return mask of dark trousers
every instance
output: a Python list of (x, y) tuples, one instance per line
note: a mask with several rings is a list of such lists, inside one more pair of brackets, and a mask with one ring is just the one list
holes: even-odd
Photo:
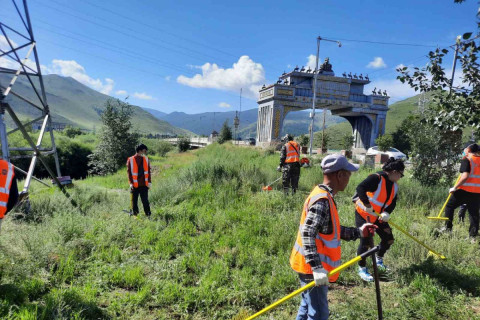
[(472, 237), (478, 236), (479, 224), (480, 194), (468, 192), (464, 190), (460, 189), (454, 192), (453, 192), (446, 206), (445, 211), (445, 216), (449, 219), (446, 223), (446, 228), (451, 229), (453, 224), (454, 210), (463, 204), (466, 204), (469, 214), (470, 225), (469, 230), (469, 235)]
[(146, 216), (150, 216), (151, 214), (149, 202), (148, 197), (148, 187), (144, 186), (142, 187), (134, 188), (131, 192), (131, 207), (134, 215), (136, 215), (139, 213), (138, 202), (138, 197), (140, 196)]
[(284, 192), (287, 193), (289, 188), (291, 187), (294, 194), (297, 189), (298, 189), (298, 185), (300, 174), (300, 165), (297, 161), (296, 163), (292, 163), (284, 164), (283, 168), (282, 169), (282, 180)]
[[(378, 257), (383, 257), (386, 252), (394, 242), (392, 230), (388, 223), (384, 222), (380, 222), (378, 218), (374, 224), (378, 226), (376, 232), (379, 236), (381, 240), (379, 246), (380, 248), (377, 254)], [(360, 255), (365, 252), (371, 247), (373, 247), (373, 238), (360, 238), (360, 242), (359, 246), (357, 250), (357, 255)], [(357, 227), (361, 227), (364, 223), (368, 222), (355, 210), (355, 222)], [(362, 259), (358, 264), (362, 267), (366, 267), (366, 260)]]

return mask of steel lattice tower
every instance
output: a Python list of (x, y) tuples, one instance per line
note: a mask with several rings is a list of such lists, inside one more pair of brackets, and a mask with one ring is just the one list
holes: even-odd
[[(8, 161), (24, 157), (32, 158), (30, 164), (23, 191), (28, 192), (36, 163), (38, 158), (43, 165), (63, 192), (68, 195), (57, 178), (61, 176), (59, 161), (52, 128), (52, 122), (43, 80), (37, 49), (37, 44), (35, 40), (26, 0), (21, 1), (11, 0), (10, 4), (6, 2), (1, 5), (2, 12), (8, 12), (15, 22), (7, 24), (0, 20), (0, 81), (5, 81), (0, 83), (0, 134), (2, 158)], [(16, 108), (14, 100), (23, 102), (31, 108), (39, 110), (41, 115), (32, 121), (22, 124), (15, 112)], [(15, 83), (21, 77), (26, 79), (34, 93), (35, 99), (29, 99), (15, 92)], [(9, 146), (8, 135), (19, 130), (30, 147)], [(42, 124), (36, 144), (26, 130), (26, 126), (41, 121)], [(57, 174), (47, 165), (45, 156), (54, 156)], [(50, 133), (51, 147), (47, 148), (42, 147), (42, 141), (46, 131)], [(11, 156), (10, 151), (21, 151), (32, 152), (31, 154)], [(13, 124), (14, 128), (7, 132), (6, 111), (10, 117), (8, 124)]]

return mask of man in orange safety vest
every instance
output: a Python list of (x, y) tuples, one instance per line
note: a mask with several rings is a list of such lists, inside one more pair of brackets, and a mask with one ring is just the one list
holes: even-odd
[(473, 144), (467, 147), (469, 151), (466, 157), (462, 159), (460, 167), (461, 176), (456, 185), (449, 190), (451, 196), (445, 208), (445, 216), (450, 219), (446, 221), (446, 225), (442, 231), (451, 231), (453, 224), (453, 219), (454, 211), (459, 205), (466, 204), (468, 209), (470, 222), (469, 231), (469, 235), (473, 243), (478, 234), (479, 226), (480, 193), (480, 146), (477, 144)]
[(130, 214), (136, 216), (139, 214), (138, 201), (138, 197), (140, 196), (146, 216), (150, 218), (151, 214), (149, 201), (148, 198), (148, 192), (151, 187), (151, 171), (148, 157), (146, 155), (148, 148), (143, 144), (141, 144), (136, 147), (136, 154), (127, 160), (127, 169), (131, 195), (131, 209)]
[(18, 200), (18, 188), (13, 165), (5, 160), (0, 159), (0, 229), (3, 220), (6, 214), (14, 207)]
[(302, 293), (302, 299), (296, 320), (321, 320), (328, 319), (329, 315), (327, 295), (329, 282), (336, 282), (338, 274), (331, 277), (327, 276), (328, 272), (341, 265), (341, 251), (340, 240), (355, 240), (361, 237), (367, 237), (373, 235), (376, 226), (367, 222), (359, 228), (353, 227), (345, 227), (340, 225), (337, 207), (334, 197), (339, 191), (343, 191), (348, 184), (352, 172), (358, 170), (359, 166), (348, 162), (346, 158), (339, 154), (332, 154), (324, 158), (321, 164), (324, 175), (323, 183), (316, 186), (305, 201), (296, 240), (290, 256), (290, 264), (293, 270), (297, 271), (302, 287), (315, 280), (316, 286)]
[(293, 137), (289, 134), (288, 134), (281, 140), (285, 143), (281, 150), (280, 163), (278, 167), (277, 166), (277, 171), (282, 171), (282, 175), (283, 189), (285, 194), (288, 194), (289, 188), (292, 187), (292, 194), (294, 194), (298, 188), (298, 183), (300, 175), (300, 148), (299, 144), (295, 141), (293, 141)]

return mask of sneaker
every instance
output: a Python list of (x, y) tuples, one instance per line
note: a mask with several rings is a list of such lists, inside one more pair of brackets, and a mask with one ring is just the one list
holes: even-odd
[(385, 265), (384, 265), (383, 261), (383, 257), (376, 257), (376, 264), (379, 269), (383, 271), (387, 271), (390, 269)]
[(363, 281), (369, 282), (373, 281), (373, 277), (369, 274), (366, 267), (360, 267), (359, 265), (358, 270), (358, 274)]

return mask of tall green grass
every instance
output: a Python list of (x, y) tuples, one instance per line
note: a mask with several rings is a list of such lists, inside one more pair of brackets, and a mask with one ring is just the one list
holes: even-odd
[[(76, 182), (71, 195), (83, 206), (84, 215), (73, 209), (60, 193), (32, 183), (32, 213), (26, 220), (6, 219), (0, 234), (0, 318), (12, 319), (233, 319), (260, 309), (297, 288), (299, 284), (296, 275), (289, 267), (288, 260), (298, 227), (300, 213), (306, 194), (323, 179), (320, 167), (301, 170), (300, 193), (285, 198), (278, 183), (273, 191), (263, 193), (262, 188), (280, 176), (275, 170), (279, 156), (261, 150), (225, 145), (212, 145), (205, 149), (183, 154), (170, 154), (165, 158), (151, 157), (154, 169), (153, 186), (150, 195), (153, 217), (150, 221), (140, 215), (138, 220), (129, 217), (121, 210), (129, 207), (129, 198), (125, 169), (109, 177), (94, 177)], [(480, 319), (480, 279), (478, 247), (463, 239), (468, 235), (466, 225), (456, 223), (452, 235), (433, 238), (433, 230), (439, 224), (426, 219), (427, 215), (436, 215), (448, 192), (442, 188), (423, 188), (406, 176), (400, 183), (399, 203), (392, 217), (396, 223), (447, 256), (447, 261), (428, 259), (426, 250), (394, 230), (396, 241), (384, 260), (392, 269), (391, 281), (381, 284), (386, 319)], [(361, 283), (352, 269), (343, 273), (329, 293), (332, 319), (373, 319), (376, 315), (374, 286)], [(342, 225), (354, 226), (354, 209), (351, 199), (356, 186), (372, 171), (363, 169), (353, 175), (347, 190), (336, 197)], [(293, 319), (300, 301), (296, 297), (270, 313), (262, 319)], [(355, 257), (357, 242), (343, 242), (343, 260)]]

